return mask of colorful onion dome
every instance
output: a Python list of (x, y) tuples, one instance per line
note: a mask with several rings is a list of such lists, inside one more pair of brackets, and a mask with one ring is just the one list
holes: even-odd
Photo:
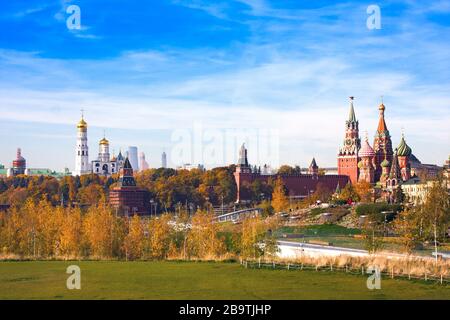
[(102, 145), (109, 145), (109, 141), (105, 138), (101, 139), (103, 140), (100, 140), (99, 144)]
[(384, 104), (382, 103), (381, 103), (378, 108), (379, 108), (380, 111), (385, 111), (386, 108)]
[(373, 149), (370, 145), (368, 141), (368, 138), (366, 137), (365, 141), (364, 141), (360, 150), (358, 154), (361, 157), (371, 157), (375, 156), (375, 153)]
[(87, 129), (87, 124), (83, 118), (82, 118), (78, 124), (77, 123), (77, 128), (80, 129)]
[(407, 145), (403, 135), (402, 136), (402, 137), (399, 145), (397, 149), (397, 155), (400, 156), (410, 156), (412, 153), (412, 149)]
[(381, 162), (380, 166), (381, 164), (381, 167), (389, 167), (390, 163), (387, 159), (385, 159)]

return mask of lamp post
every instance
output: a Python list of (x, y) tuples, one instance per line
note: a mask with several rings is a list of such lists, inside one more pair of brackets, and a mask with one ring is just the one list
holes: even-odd
[(150, 215), (152, 218), (153, 210), (154, 201), (152, 198), (150, 201)]

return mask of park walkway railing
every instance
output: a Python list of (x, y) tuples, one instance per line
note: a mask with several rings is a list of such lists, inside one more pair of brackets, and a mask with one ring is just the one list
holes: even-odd
[[(240, 263), (243, 267), (253, 269), (260, 269), (283, 270), (293, 271), (298, 270), (300, 271), (305, 270), (320, 272), (342, 272), (355, 275), (368, 275), (367, 266), (355, 267), (350, 265), (338, 266), (332, 264), (326, 265), (318, 265), (303, 263), (293, 263), (278, 261), (271, 261), (259, 259), (253, 260), (241, 259)], [(426, 272), (421, 276), (415, 275), (410, 273), (406, 274), (397, 272), (393, 266), (390, 270), (380, 270), (380, 274), (393, 279), (395, 278), (413, 280), (432, 281), (444, 285), (450, 285), (450, 278), (443, 274), (435, 274)]]

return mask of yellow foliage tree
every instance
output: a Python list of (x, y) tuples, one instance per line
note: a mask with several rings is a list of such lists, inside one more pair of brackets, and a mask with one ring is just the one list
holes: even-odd
[(355, 184), (354, 189), (359, 198), (361, 202), (372, 202), (372, 186), (369, 182), (363, 181), (359, 181), (359, 182)]
[(202, 211), (198, 211), (194, 216), (191, 223), (192, 227), (187, 237), (187, 243), (188, 251), (190, 256), (202, 259), (214, 259), (224, 254), (225, 246), (223, 239), (219, 238), (218, 231), (219, 231), (217, 223), (215, 223), (213, 214)]
[(60, 240), (59, 238), (60, 247), (60, 251), (61, 255), (68, 257), (78, 257), (81, 255), (82, 243), (82, 220), (81, 211), (78, 207), (74, 209), (67, 209), (64, 214), (64, 222), (61, 227)]
[(84, 236), (90, 250), (90, 254), (95, 257), (108, 258), (112, 256), (113, 250), (114, 217), (113, 216), (110, 209), (103, 202), (97, 206), (90, 208), (84, 220), (83, 226)]
[(289, 206), (289, 201), (287, 196), (286, 196), (284, 184), (280, 176), (276, 179), (275, 184), (272, 196), (272, 202), (271, 202), (273, 209), (274, 207), (275, 212), (280, 212), (287, 209)]
[(263, 220), (261, 217), (251, 217), (244, 220), (242, 224), (241, 243), (241, 256), (244, 258), (252, 258), (254, 259), (264, 255), (271, 257), (276, 253), (277, 249), (276, 240), (273, 236), (273, 231), (278, 227), (279, 223), (278, 219), (274, 217)]
[(170, 218), (169, 214), (165, 214), (158, 218), (152, 218), (149, 223), (148, 227), (149, 237), (148, 243), (150, 256), (153, 259), (162, 259), (166, 258), (170, 247), (171, 239), (171, 228), (169, 224)]
[(138, 215), (134, 215), (129, 222), (129, 228), (127, 236), (125, 237), (124, 246), (125, 251), (126, 259), (132, 259), (130, 260), (140, 259), (143, 257), (144, 247), (144, 228), (141, 219)]

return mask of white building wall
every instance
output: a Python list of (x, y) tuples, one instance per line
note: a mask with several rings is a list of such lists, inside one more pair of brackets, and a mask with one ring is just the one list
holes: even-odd
[(87, 129), (83, 130), (84, 129), (78, 129), (77, 136), (76, 154), (75, 165), (75, 169), (73, 173), (74, 176), (79, 176), (91, 173), (89, 158), (88, 143), (87, 133)]

